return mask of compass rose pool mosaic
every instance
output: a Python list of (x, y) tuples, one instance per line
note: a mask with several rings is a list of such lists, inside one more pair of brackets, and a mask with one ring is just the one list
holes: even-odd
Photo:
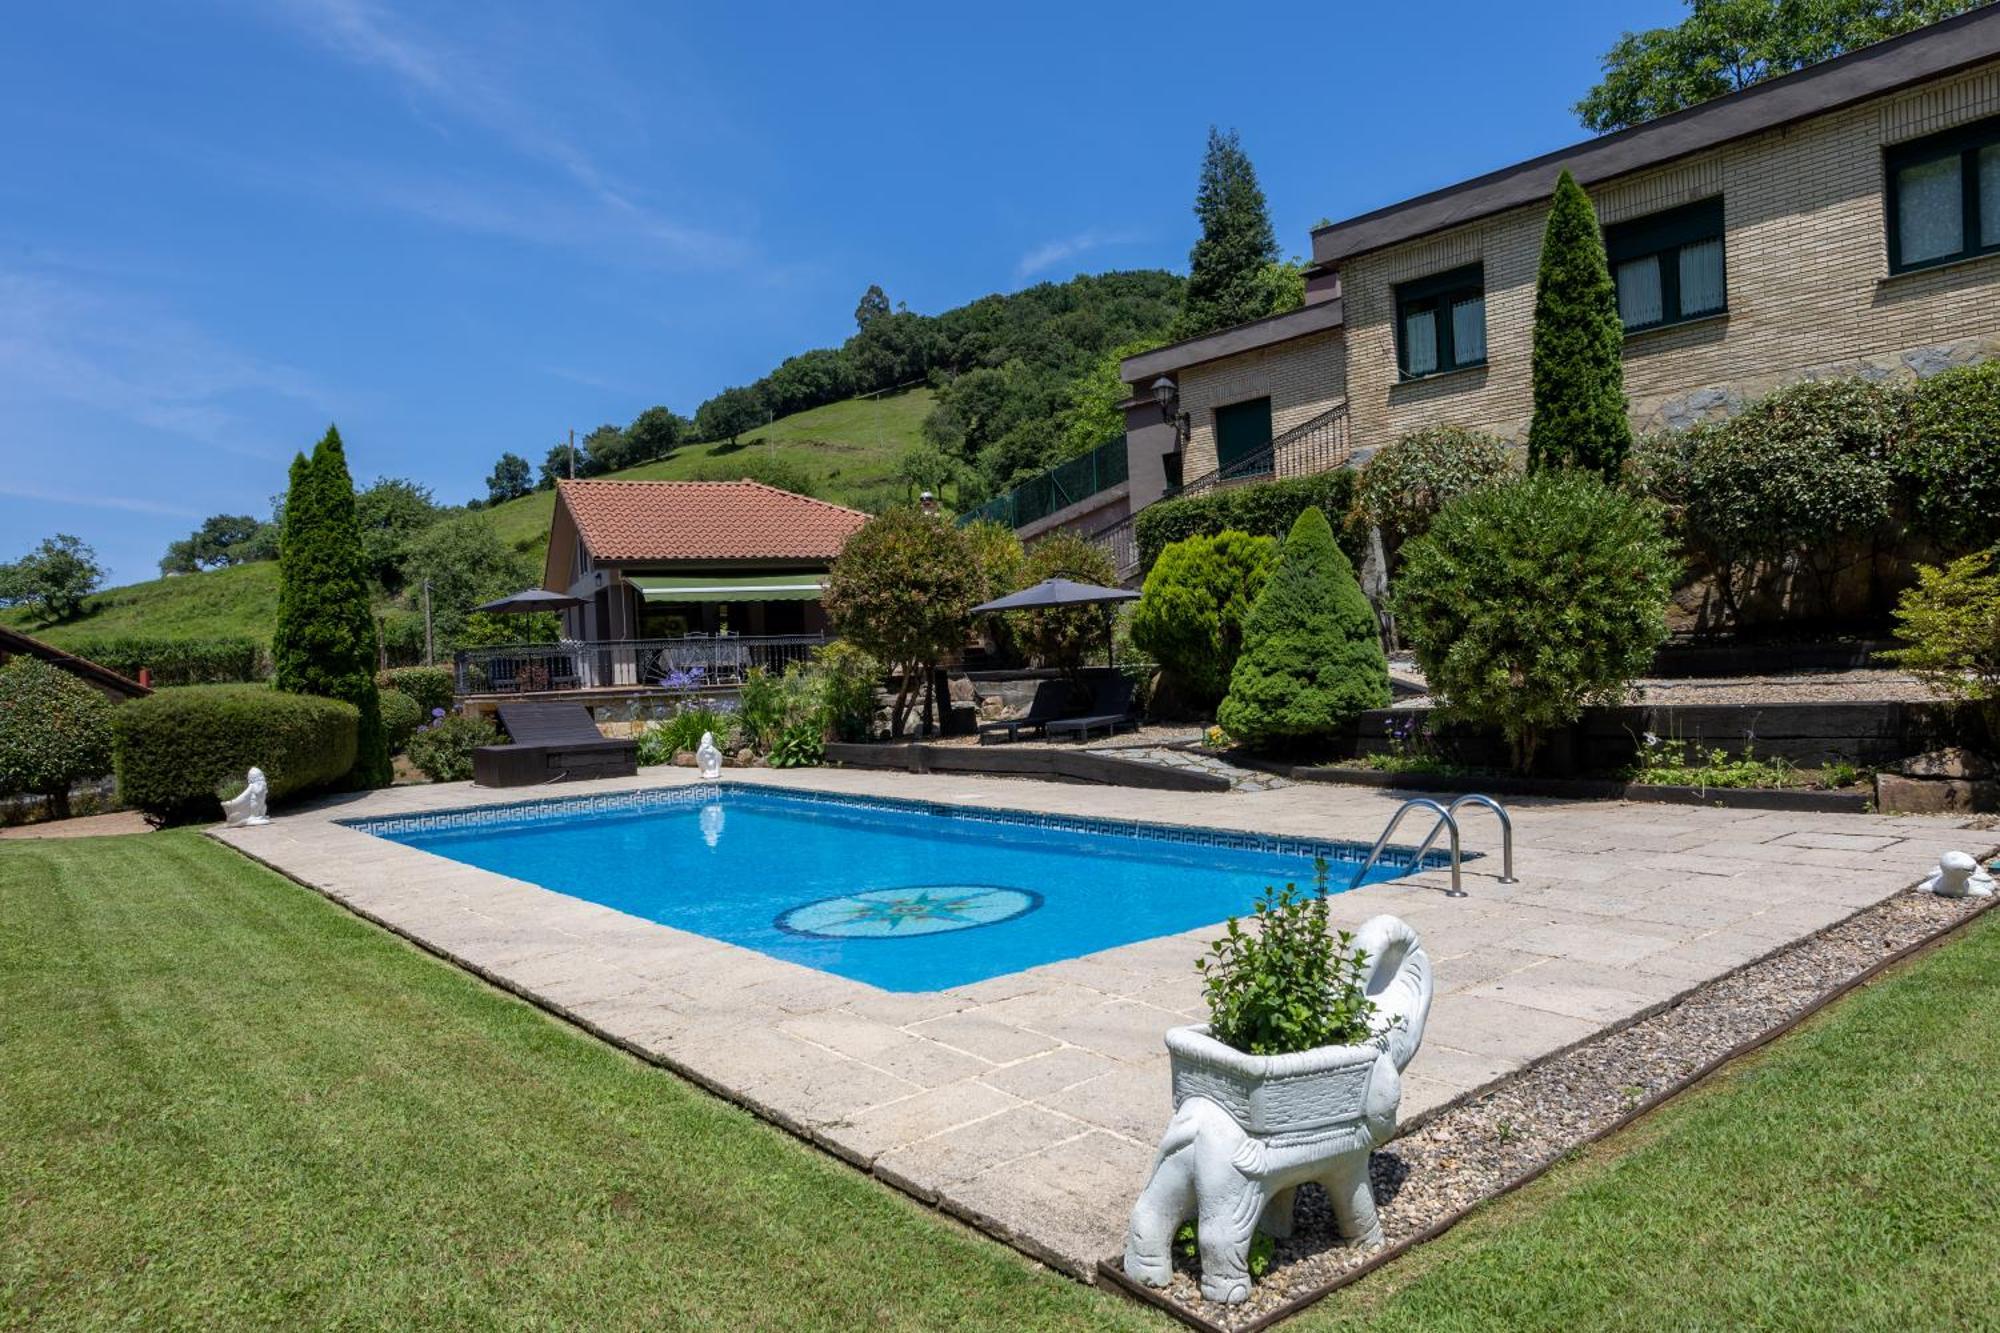
[[(1315, 856), (1328, 860), (1333, 889), (1345, 889), (1368, 850), (1358, 844), (721, 784), (352, 821), (353, 827), (418, 849), (657, 922), (894, 992), (941, 990), (1212, 923), (1246, 911), (1266, 884), (1312, 884)], [(1369, 883), (1411, 873), (1407, 854), (1390, 853), (1369, 872)]]

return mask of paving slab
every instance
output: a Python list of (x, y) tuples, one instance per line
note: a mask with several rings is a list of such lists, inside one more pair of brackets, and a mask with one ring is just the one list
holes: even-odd
[[(432, 949), (683, 1074), (872, 1173), (1087, 1281), (1097, 1259), (1115, 1251), (1170, 1109), (1163, 1031), (1203, 1012), (1194, 961), (1221, 923), (931, 994), (892, 994), (372, 837), (339, 821), (545, 799), (445, 783), (357, 794), (281, 812), (268, 827), (213, 830), (215, 837)], [(1441, 988), (1420, 1050), (1405, 1079), (1405, 1118), (1442, 1106), (1915, 883), (1950, 846), (1991, 841), (1958, 818), (1880, 817), (1526, 800), (1512, 804), (1518, 884), (1503, 884), (1492, 828), (1467, 828), (1466, 898), (1447, 898), (1448, 873), (1437, 869), (1335, 895), (1332, 913), (1344, 929), (1382, 911), (1401, 915), (1422, 933)], [(728, 779), (765, 786), (1371, 842), (1402, 798), (1395, 792), (1307, 785), (1195, 795), (978, 777), (824, 770), (730, 770)], [(672, 768), (561, 789), (562, 797), (691, 785), (698, 775)]]

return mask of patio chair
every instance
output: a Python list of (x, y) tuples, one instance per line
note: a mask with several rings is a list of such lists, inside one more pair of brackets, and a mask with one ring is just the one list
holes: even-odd
[(1018, 741), (1026, 731), (1047, 735), (1049, 726), (1068, 712), (1071, 701), (1070, 687), (1065, 680), (1044, 680), (1037, 687), (1026, 712), (1020, 716), (981, 723), (978, 728), (979, 741), (981, 745)]
[(475, 785), (489, 787), (513, 787), (637, 774), (636, 740), (604, 738), (586, 708), (576, 703), (513, 702), (499, 705), (500, 717), (512, 743), (478, 748), (473, 753)]
[(1139, 720), (1133, 705), (1135, 690), (1133, 681), (1124, 675), (1115, 673), (1097, 678), (1090, 711), (1086, 716), (1058, 719), (1048, 723), (1045, 733), (1049, 739), (1073, 737), (1080, 742), (1088, 739), (1093, 731), (1101, 729), (1108, 735), (1115, 735), (1121, 727), (1137, 728)]

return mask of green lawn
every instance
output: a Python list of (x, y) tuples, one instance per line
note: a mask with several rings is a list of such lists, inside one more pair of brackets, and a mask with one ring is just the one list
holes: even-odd
[[(876, 399), (842, 401), (781, 418), (748, 435), (734, 448), (726, 443), (686, 446), (667, 458), (611, 475), (628, 480), (735, 479), (730, 461), (754, 455), (769, 455), (804, 470), (813, 480), (818, 498), (872, 511), (905, 497), (892, 475), (903, 454), (920, 440), (920, 426), (932, 407), (934, 394), (926, 387)], [(540, 492), (489, 510), (497, 531), (511, 544), (539, 554), (545, 542), (553, 503), (553, 493)]]
[[(1169, 1328), (1118, 1298), (1052, 1276), (723, 1103), (562, 1026), (188, 831), (143, 837), (0, 845), (0, 1327), (217, 1326), (824, 1328)], [(2000, 1300), (1990, 1241), (1999, 1220), (2000, 921), (1990, 918), (1963, 939), (1835, 1007), (1796, 1036), (1289, 1326), (1300, 1330), (1976, 1326)]]

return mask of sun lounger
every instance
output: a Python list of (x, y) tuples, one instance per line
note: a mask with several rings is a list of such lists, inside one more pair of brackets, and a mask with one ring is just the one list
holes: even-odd
[(1024, 732), (1046, 735), (1048, 726), (1068, 713), (1071, 696), (1069, 684), (1061, 680), (1045, 680), (1038, 685), (1027, 710), (1022, 716), (980, 723), (978, 729), (980, 745), (1019, 741)]
[(587, 709), (578, 703), (502, 703), (498, 711), (512, 743), (478, 748), (473, 754), (475, 784), (488, 787), (513, 787), (636, 774), (636, 742), (630, 739), (605, 739), (598, 730)]
[(1090, 711), (1086, 716), (1058, 719), (1048, 723), (1044, 732), (1049, 739), (1073, 737), (1079, 741), (1088, 739), (1093, 731), (1102, 730), (1108, 735), (1113, 735), (1124, 726), (1136, 729), (1139, 720), (1133, 707), (1134, 683), (1122, 674), (1111, 674), (1098, 678)]

